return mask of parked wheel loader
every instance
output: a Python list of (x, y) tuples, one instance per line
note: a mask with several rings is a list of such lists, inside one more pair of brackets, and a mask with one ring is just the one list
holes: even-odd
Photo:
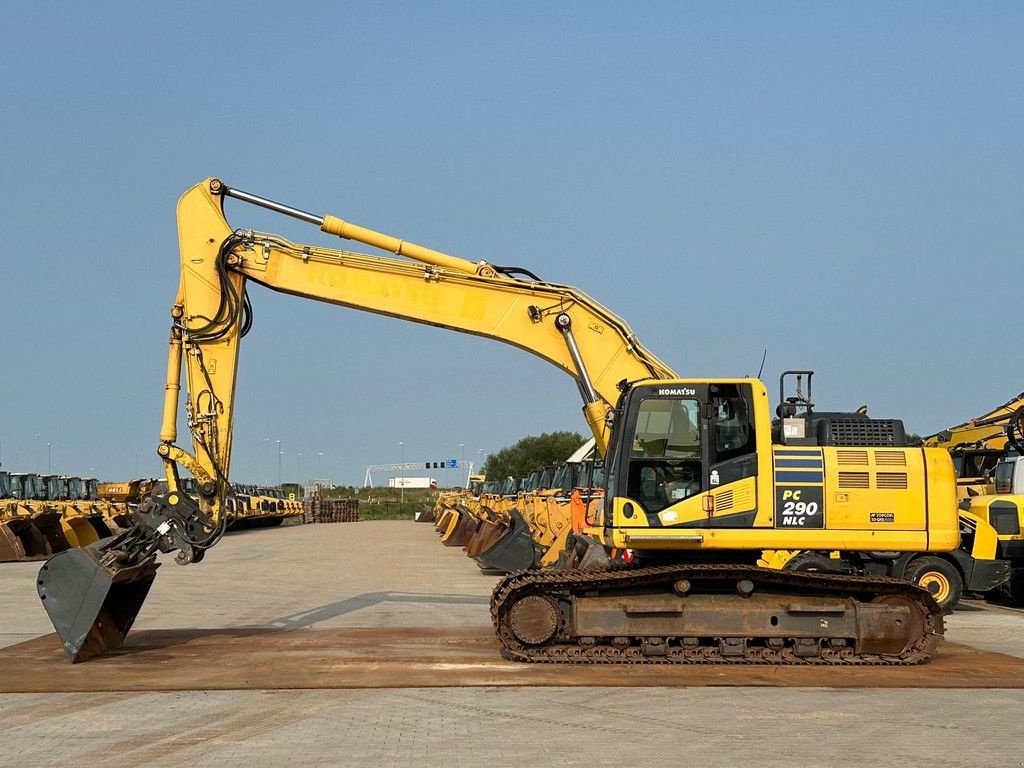
[(71, 546), (62, 522), (61, 510), (48, 499), (48, 483), (37, 473), (4, 473), (7, 480), (7, 498), (0, 502), (0, 524), (4, 528), (0, 535), (0, 561), (43, 559), (65, 550)]
[(992, 493), (971, 496), (960, 501), (962, 516), (976, 521), (975, 528), (984, 536), (994, 538), (997, 556), (1008, 563), (1010, 571), (1009, 577), (993, 589), (996, 597), (1010, 601), (1013, 605), (1024, 605), (1024, 460), (1018, 449), (1014, 448), (1005, 453), (995, 465), (992, 475)]
[[(200, 563), (225, 532), (239, 343), (252, 324), (247, 289), (252, 282), (286, 293), (502, 341), (545, 359), (572, 378), (583, 400), (583, 413), (604, 463), (604, 496), (583, 532), (574, 536), (563, 568), (512, 573), (497, 583), (490, 611), (503, 655), (518, 661), (576, 663), (918, 664), (929, 660), (943, 637), (943, 611), (928, 591), (905, 581), (829, 569), (779, 570), (757, 565), (764, 550), (838, 553), (837, 562), (850, 563), (865, 551), (949, 553), (961, 543), (954, 472), (947, 450), (906, 447), (901, 421), (818, 410), (810, 400), (771, 402), (764, 383), (755, 378), (680, 377), (642, 345), (628, 325), (577, 288), (545, 281), (526, 269), (465, 260), (329, 216), (313, 214), (208, 179), (185, 192), (178, 205), (181, 278), (173, 305), (158, 455), (163, 464), (167, 486), (142, 500), (130, 532), (52, 557), (39, 573), (38, 592), (70, 661), (82, 661), (121, 644), (152, 586), (162, 553), (174, 553), (179, 565)], [(230, 227), (222, 209), (229, 198), (312, 223), (326, 233), (367, 244), (392, 254), (380, 257), (290, 242), (277, 235)], [(191, 446), (178, 445), (177, 425), (183, 366)], [(182, 491), (182, 469), (198, 482), (196, 500)], [(617, 557), (629, 549), (630, 563)]]

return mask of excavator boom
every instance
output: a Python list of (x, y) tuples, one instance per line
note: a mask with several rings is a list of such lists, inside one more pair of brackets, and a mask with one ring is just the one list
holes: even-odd
[[(607, 447), (609, 426), (621, 382), (673, 378), (675, 373), (642, 345), (625, 322), (574, 287), (542, 281), (527, 270), (465, 260), (347, 222), (335, 216), (314, 214), (229, 187), (217, 179), (208, 179), (183, 194), (177, 208), (181, 274), (173, 307), (159, 452), (168, 489), (150, 494), (138, 508), (132, 530), (48, 563), (40, 575), (38, 591), (72, 662), (118, 646), (131, 626), (156, 573), (156, 553), (176, 551), (178, 564), (198, 562), (226, 530), (235, 382), (240, 342), (252, 320), (246, 289), (250, 280), (277, 291), (502, 341), (542, 357), (574, 378), (583, 399), (585, 416), (602, 454)], [(275, 235), (231, 228), (222, 210), (227, 196), (317, 225), (323, 232), (389, 251), (399, 259), (292, 243)], [(191, 437), (190, 450), (178, 444), (177, 428), (182, 367), (186, 376), (186, 418)], [(183, 490), (179, 466), (197, 480), (198, 504)], [(86, 592), (71, 585), (86, 583)]]

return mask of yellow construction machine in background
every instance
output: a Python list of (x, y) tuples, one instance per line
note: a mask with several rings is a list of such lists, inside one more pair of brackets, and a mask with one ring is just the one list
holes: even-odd
[(1017, 448), (1018, 452), (1024, 439), (1024, 392), (981, 416), (926, 437), (923, 444), (927, 447), (941, 447), (949, 451), (954, 463), (957, 479), (958, 496), (962, 498), (994, 492), (993, 472), (997, 463), (1006, 453), (1008, 449)]
[(1001, 594), (1015, 604), (1024, 604), (1024, 463), (1021, 458), (1024, 453), (1024, 392), (984, 415), (925, 438), (925, 444), (946, 447), (951, 453), (957, 473), (962, 523), (965, 528), (965, 540), (982, 539), (995, 550), (995, 556), (1006, 562), (1010, 570), (1008, 578), (996, 587)]

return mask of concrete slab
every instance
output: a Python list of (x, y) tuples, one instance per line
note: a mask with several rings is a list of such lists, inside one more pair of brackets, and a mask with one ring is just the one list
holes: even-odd
[(490, 686), (611, 686), (644, 687), (741, 686), (867, 688), (1024, 688), (1024, 659), (946, 643), (931, 663), (913, 667), (842, 667), (727, 665), (601, 665), (527, 664), (503, 660), (493, 632), (483, 628), (422, 628), (322, 629), (282, 630), (247, 628), (211, 630), (143, 630), (132, 634), (120, 650), (74, 666), (68, 663), (54, 634), (7, 648), (0, 657), (0, 692), (82, 692), (247, 689), (319, 689)]
[[(665, 765), (728, 766), (751, 763), (767, 767), (896, 764), (940, 766), (1013, 765), (1021, 762), (1018, 736), (1024, 691), (995, 688), (1001, 669), (1013, 669), (1013, 660), (962, 650), (966, 670), (977, 670), (973, 690), (855, 689), (792, 687), (783, 691), (762, 687), (439, 687), (376, 689), (240, 690), (0, 694), (0, 768), (87, 765), (103, 768), (127, 765), (309, 768), (315, 766), (456, 766), (470, 768), (510, 764), (620, 767), (640, 762)], [(230, 535), (197, 566), (164, 565), (129, 642), (142, 644), (137, 659), (148, 653), (165, 656), (150, 673), (167, 677), (220, 665), (219, 653), (235, 649), (249, 669), (293, 664), (289, 657), (312, 659), (324, 671), (343, 653), (366, 654), (365, 633), (392, 631), (394, 645), (409, 648), (401, 633), (427, 626), (444, 637), (478, 638), (477, 653), (489, 652), (488, 598), (496, 578), (485, 576), (459, 551), (440, 547), (431, 525), (380, 522), (260, 530)], [(36, 563), (0, 565), (0, 646), (24, 644), (61, 659), (35, 592)], [(973, 602), (948, 620), (948, 640), (1024, 658), (1024, 613)], [(130, 655), (73, 666), (63, 663), (55, 668), (101, 679), (100, 665), (133, 663)], [(252, 655), (256, 637), (291, 637), (275, 654), (269, 645)], [(8, 661), (25, 648), (6, 648), (0, 658)], [(304, 638), (317, 648), (288, 648)], [(440, 685), (437, 668), (426, 685)], [(191, 644), (191, 661), (179, 652)], [(420, 638), (424, 649), (437, 637)]]
[(1024, 691), (770, 689), (562, 688), (444, 688), (331, 691), (228, 691), (161, 693), (29, 694), (0, 696), (0, 767), (43, 768), (54, 766), (188, 768), (325, 768), (343, 766), (390, 768), (491, 768), (498, 766), (617, 768), (636, 765), (723, 768), (748, 765), (770, 768), (894, 765), (948, 768), (1019, 765), (1019, 715), (1024, 709)]

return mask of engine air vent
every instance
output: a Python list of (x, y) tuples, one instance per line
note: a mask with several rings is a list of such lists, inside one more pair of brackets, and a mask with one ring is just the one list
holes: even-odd
[(1021, 531), (1020, 526), (1020, 516), (1016, 504), (1012, 502), (998, 501), (992, 503), (989, 507), (989, 522), (996, 530), (999, 535), (1019, 535)]
[(860, 488), (865, 489), (869, 488), (869, 474), (866, 472), (839, 472), (839, 488)]
[(727, 490), (715, 496), (715, 512), (724, 512), (733, 508), (734, 504), (733, 490)]
[(901, 451), (876, 451), (874, 455), (876, 465), (895, 466), (906, 466), (906, 455)]
[(859, 450), (837, 450), (837, 460), (839, 465), (868, 465), (868, 455), (867, 451)]
[(907, 473), (878, 472), (876, 475), (876, 487), (880, 489), (903, 490), (907, 489), (908, 485)]
[(898, 447), (907, 444), (902, 420), (872, 419), (864, 417), (814, 414), (813, 418), (818, 445), (842, 446)]

